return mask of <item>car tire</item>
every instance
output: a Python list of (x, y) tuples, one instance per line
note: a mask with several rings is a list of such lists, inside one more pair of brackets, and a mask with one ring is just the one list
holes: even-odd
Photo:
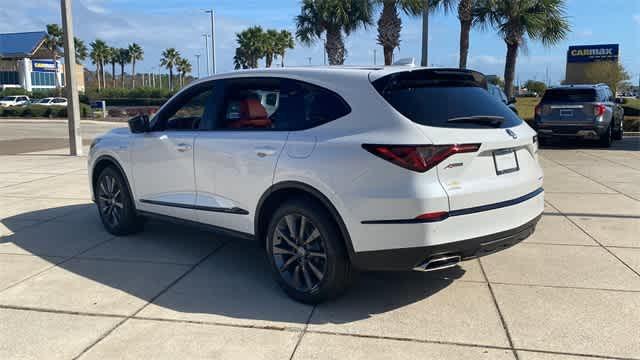
[(132, 234), (141, 230), (144, 222), (142, 218), (137, 215), (132, 196), (122, 174), (118, 170), (113, 167), (106, 167), (99, 175), (94, 186), (94, 194), (99, 214), (102, 222), (106, 230), (110, 233), (117, 236), (122, 236)]
[(602, 147), (610, 147), (612, 143), (613, 139), (613, 137), (612, 124), (610, 124), (604, 134), (600, 136), (600, 138), (599, 142)]
[(335, 221), (325, 209), (311, 199), (298, 199), (286, 202), (275, 211), (270, 219), (265, 241), (268, 258), (275, 280), (285, 292), (293, 299), (306, 304), (316, 304), (337, 297), (349, 286), (354, 271), (348, 257), (343, 238)]
[(624, 131), (623, 126), (624, 122), (624, 118), (622, 118), (620, 122), (619, 128), (613, 134), (613, 139), (616, 140), (622, 140), (624, 135)]

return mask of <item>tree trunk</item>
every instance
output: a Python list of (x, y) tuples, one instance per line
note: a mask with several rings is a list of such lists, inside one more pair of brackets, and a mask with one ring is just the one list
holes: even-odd
[[(132, 61), (132, 88), (135, 88), (135, 75), (136, 77), (135, 69), (135, 65), (136, 63), (134, 58)], [(144, 84), (143, 85), (144, 87)]]
[(96, 77), (98, 90), (102, 89), (101, 88), (101, 82), (100, 69), (100, 65), (98, 61), (96, 64), (96, 73), (95, 71)]
[(100, 64), (101, 69), (102, 79), (103, 88), (106, 88), (106, 75), (105, 66), (104, 60), (101, 60), (101, 66)]
[(120, 64), (121, 68), (121, 87), (124, 88), (125, 88), (125, 66), (124, 64)]
[(518, 41), (510, 41), (506, 42), (507, 46), (507, 51), (505, 67), (504, 75), (505, 83), (505, 93), (508, 99), (514, 96), (514, 92), (513, 83), (515, 75), (516, 62), (518, 49), (519, 46)]
[(111, 63), (112, 67), (112, 87), (115, 88), (116, 86), (116, 78), (115, 71), (116, 73), (115, 66), (116, 65), (115, 63)]
[(382, 12), (377, 24), (378, 26), (378, 36), (377, 38), (378, 44), (382, 45), (383, 49), (385, 65), (391, 65), (393, 61), (393, 52), (395, 48), (399, 47), (400, 43), (400, 34), (402, 27), (402, 23), (397, 11), (396, 2), (395, 0), (384, 0)]
[(344, 44), (341, 31), (340, 29), (327, 29), (326, 36), (327, 38), (325, 47), (330, 65), (343, 65), (345, 58), (345, 53)]
[(458, 7), (458, 16), (460, 23), (460, 33), (459, 56), (459, 68), (466, 69), (467, 65), (467, 61), (469, 49), (469, 37), (472, 24), (473, 16), (473, 5), (472, 0), (460, 0)]
[(172, 68), (169, 68), (169, 77), (168, 81), (169, 89), (172, 90), (173, 90), (173, 72)]
[(469, 49), (469, 38), (471, 26), (471, 21), (464, 21), (460, 21), (461, 26), (460, 31), (459, 59), (459, 66), (462, 70), (467, 68), (467, 61)]
[(273, 60), (273, 54), (266, 54), (265, 57), (265, 64), (267, 68), (270, 68), (272, 66)]
[(284, 67), (284, 59), (285, 53), (284, 51), (280, 54), (281, 62), (281, 67)]

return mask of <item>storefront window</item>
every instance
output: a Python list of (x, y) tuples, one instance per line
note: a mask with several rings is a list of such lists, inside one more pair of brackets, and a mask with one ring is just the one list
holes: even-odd
[(0, 71), (0, 84), (5, 85), (14, 85), (19, 84), (18, 75), (18, 73), (14, 71)]
[(55, 73), (51, 72), (31, 72), (32, 87), (54, 87), (56, 84), (55, 77)]

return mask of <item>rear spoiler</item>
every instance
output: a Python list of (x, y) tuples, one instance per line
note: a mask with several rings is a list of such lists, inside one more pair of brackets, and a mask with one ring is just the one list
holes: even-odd
[(437, 86), (452, 86), (479, 87), (487, 89), (487, 80), (485, 75), (479, 72), (471, 70), (455, 68), (439, 68), (435, 69), (421, 68), (416, 69), (408, 69), (405, 71), (400, 71), (391, 73), (373, 81), (373, 85), (381, 94), (392, 89), (396, 89)]

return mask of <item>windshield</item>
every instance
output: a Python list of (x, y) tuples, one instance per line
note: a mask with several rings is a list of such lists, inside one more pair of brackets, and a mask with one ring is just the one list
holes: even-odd
[(495, 127), (506, 128), (520, 125), (523, 121), (497, 97), (491, 95), (482, 81), (473, 81), (461, 75), (465, 73), (452, 73), (445, 76), (432, 77), (419, 71), (404, 73), (401, 81), (382, 78), (374, 82), (374, 86), (391, 106), (413, 122), (427, 126), (457, 128), (478, 128)]
[(14, 96), (7, 96), (0, 99), (0, 101), (13, 101), (17, 98)]
[(592, 102), (596, 100), (596, 93), (595, 89), (572, 89), (550, 89), (546, 91), (543, 97), (542, 102)]

